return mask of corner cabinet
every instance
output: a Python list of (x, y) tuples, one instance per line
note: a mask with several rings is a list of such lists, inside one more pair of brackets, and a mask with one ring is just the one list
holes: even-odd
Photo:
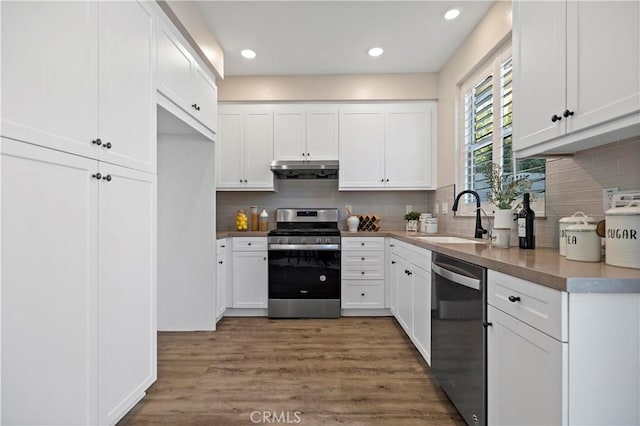
[(217, 89), (214, 78), (210, 76), (198, 62), (193, 54), (186, 48), (187, 44), (173, 29), (161, 22), (158, 29), (158, 91), (172, 102), (184, 112), (198, 121), (212, 132), (217, 132)]
[(576, 1), (544, 2), (520, 0), (513, 3), (514, 113), (514, 150), (518, 157), (575, 152), (584, 149), (635, 136), (640, 135), (640, 19), (640, 3), (624, 1)]
[(422, 190), (435, 188), (435, 142), (436, 102), (408, 102), (408, 103), (348, 105), (340, 108), (340, 163), (339, 190)]
[(217, 190), (257, 190), (274, 191), (274, 178), (269, 166), (273, 160), (273, 109), (265, 106), (253, 106), (225, 105), (220, 107), (219, 115), (216, 159), (217, 163), (216, 170), (217, 175), (216, 184)]
[(640, 324), (640, 293), (572, 293), (562, 292), (489, 269), (488, 273), (487, 308), (487, 408), (488, 424), (505, 425), (555, 424), (560, 425), (609, 424), (640, 424), (640, 418)]

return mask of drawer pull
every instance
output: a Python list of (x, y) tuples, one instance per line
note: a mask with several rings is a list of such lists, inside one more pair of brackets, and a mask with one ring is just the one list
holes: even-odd
[(366, 273), (363, 271), (361, 271), (361, 274), (363, 275)]
[(491, 322), (483, 321), (483, 327), (486, 328), (487, 328), (492, 326), (492, 323)]
[(362, 241), (361, 246), (365, 246), (365, 243), (363, 242)]
[(361, 293), (361, 296), (365, 296), (365, 293)]
[(509, 295), (508, 300), (513, 303), (518, 302), (521, 300), (520, 297), (516, 296), (510, 296)]
[(220, 261), (217, 263), (222, 264), (223, 264), (223, 261)]
[(363, 261), (366, 259), (363, 257), (360, 259)]
[(396, 261), (391, 261), (391, 264), (396, 264)]
[(250, 242), (248, 242), (247, 245), (250, 246), (253, 244)]

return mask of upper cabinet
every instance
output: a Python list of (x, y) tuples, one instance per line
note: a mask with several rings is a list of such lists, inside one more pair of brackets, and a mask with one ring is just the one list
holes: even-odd
[(161, 24), (158, 31), (158, 91), (172, 102), (188, 115), (194, 118), (214, 133), (217, 132), (217, 89), (214, 79), (200, 66), (195, 58), (186, 47), (186, 43), (169, 27)]
[(514, 147), (517, 157), (574, 152), (640, 134), (640, 10), (640, 3), (623, 1), (579, 1), (557, 2), (515, 1), (513, 7), (514, 107)]
[(155, 17), (145, 2), (74, 2), (60, 3), (38, 2), (10, 2), (2, 4), (2, 136), (149, 172), (155, 172)]
[(273, 159), (273, 108), (262, 106), (221, 106), (219, 116), (219, 131), (216, 146), (216, 172), (217, 176), (216, 185), (218, 190), (274, 190), (274, 178), (269, 166)]
[(338, 160), (338, 105), (289, 105), (274, 108), (274, 160)]
[(400, 190), (423, 189), (434, 189), (435, 163), (434, 159), (436, 108), (436, 102), (414, 102), (409, 103), (356, 105), (346, 106), (340, 109), (340, 163), (339, 186), (340, 190), (374, 190), (389, 189)]

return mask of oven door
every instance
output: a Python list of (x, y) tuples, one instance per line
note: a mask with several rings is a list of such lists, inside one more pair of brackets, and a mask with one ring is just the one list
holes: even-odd
[(269, 299), (340, 299), (341, 277), (340, 269), (341, 261), (339, 245), (334, 244), (320, 245), (281, 245), (271, 244), (268, 250), (268, 275)]

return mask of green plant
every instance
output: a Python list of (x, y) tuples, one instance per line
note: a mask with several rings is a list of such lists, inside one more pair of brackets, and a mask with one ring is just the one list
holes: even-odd
[[(495, 163), (487, 163), (477, 170), (484, 175), (490, 187), (490, 192), (488, 198), (498, 209), (512, 209), (521, 204), (522, 193), (530, 192), (532, 184), (527, 175), (514, 175), (512, 174), (504, 175), (501, 166)], [(530, 193), (531, 201), (535, 201), (535, 193)]]
[(415, 211), (411, 211), (411, 212), (405, 214), (404, 217), (405, 220), (418, 220), (420, 216), (420, 212)]

